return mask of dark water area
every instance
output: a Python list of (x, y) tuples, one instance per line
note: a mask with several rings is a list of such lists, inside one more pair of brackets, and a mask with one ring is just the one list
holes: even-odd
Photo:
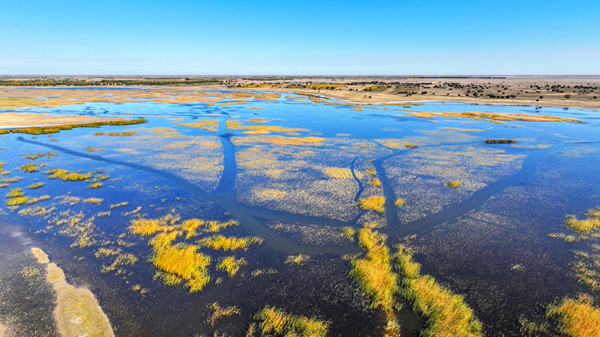
[[(585, 211), (600, 204), (600, 112), (596, 110), (482, 105), (437, 102), (414, 105), (373, 105), (357, 111), (354, 106), (335, 101), (317, 102), (284, 96), (274, 101), (243, 99), (244, 105), (144, 103), (91, 103), (50, 108), (26, 108), (12, 111), (109, 117), (146, 117), (148, 124), (79, 128), (52, 135), (0, 135), (0, 161), (8, 172), (0, 178), (23, 177), (0, 190), (4, 194), (19, 186), (28, 197), (50, 196), (38, 203), (16, 207), (0, 204), (0, 242), (4, 251), (20, 252), (0, 255), (0, 267), (16, 276), (2, 278), (0, 287), (9, 286), (16, 292), (38, 294), (40, 313), (51, 313), (52, 294), (42, 279), (35, 286), (18, 280), (18, 270), (28, 264), (35, 267), (35, 260), (27, 256), (28, 247), (39, 246), (64, 270), (70, 283), (88, 288), (94, 293), (118, 336), (189, 336), (218, 333), (234, 336), (244, 335), (256, 312), (269, 304), (291, 313), (330, 321), (328, 336), (382, 336), (386, 324), (383, 312), (370, 308), (371, 302), (349, 275), (348, 256), (362, 252), (356, 243), (339, 236), (341, 227), (360, 228), (366, 222), (377, 220), (390, 248), (398, 242), (412, 248), (424, 272), (455, 293), (461, 294), (483, 324), (486, 336), (519, 336), (520, 318), (543, 323), (546, 306), (561, 298), (584, 292), (597, 296), (598, 292), (579, 282), (573, 272), (576, 250), (591, 252), (589, 242), (567, 243), (548, 234), (567, 232), (562, 223), (567, 213), (582, 217)], [(228, 228), (219, 234), (238, 237), (259, 236), (264, 243), (233, 252), (200, 249), (212, 258), (209, 285), (199, 293), (190, 293), (188, 287), (163, 285), (151, 261), (153, 252), (147, 238), (132, 233), (128, 228), (132, 220), (159, 218), (168, 214), (178, 214), (182, 219), (237, 220), (240, 226)], [(583, 123), (565, 123), (476, 120), (444, 117), (421, 118), (403, 114), (408, 111), (453, 112), (475, 111), (539, 114), (581, 119)], [(56, 336), (55, 329), (18, 315), (30, 308), (32, 301), (20, 303), (4, 291), (0, 319), (28, 332), (39, 327), (39, 336)], [(403, 308), (396, 313), (404, 336), (417, 336), (425, 323), (402, 298), (396, 298)], [(109, 176), (98, 189), (89, 188), (90, 182), (49, 179), (49, 168)], [(136, 256), (138, 262), (106, 271), (115, 258), (96, 256), (100, 246)], [(221, 258), (233, 255), (244, 258), (247, 262), (233, 278), (214, 267)], [(377, 194), (386, 198), (383, 214), (359, 209), (357, 200)], [(238, 121), (244, 126), (266, 125), (294, 129), (265, 135), (230, 126), (225, 122)], [(238, 314), (209, 323), (213, 302), (240, 309)], [(215, 119), (215, 130), (182, 125)], [(21, 172), (20, 166), (27, 163), (46, 164), (36, 172)], [(300, 265), (285, 262), (289, 256), (303, 254), (310, 258)], [(485, 144), (484, 139), (516, 139), (517, 144)], [(284, 143), (302, 137), (319, 137), (318, 143)], [(58, 155), (31, 160), (23, 155), (50, 152)], [(73, 244), (83, 235), (93, 243), (83, 248)], [(134, 136), (110, 136), (93, 134), (132, 131)], [(455, 190), (447, 185), (454, 179), (463, 183)], [(45, 184), (39, 189), (27, 188), (37, 181)], [(394, 206), (396, 198), (404, 198), (405, 206)], [(35, 206), (46, 209), (44, 214), (33, 214)], [(371, 178), (378, 177), (382, 187), (372, 185)], [(100, 203), (83, 202), (88, 198), (103, 199)], [(229, 99), (218, 103), (241, 101)]]

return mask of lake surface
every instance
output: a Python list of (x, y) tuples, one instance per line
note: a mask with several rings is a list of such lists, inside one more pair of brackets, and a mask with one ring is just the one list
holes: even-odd
[[(349, 277), (348, 255), (361, 253), (357, 243), (340, 235), (342, 226), (360, 227), (366, 222), (377, 222), (390, 247), (399, 242), (412, 248), (424, 272), (455, 293), (460, 294), (482, 322), (487, 336), (518, 335), (520, 318), (542, 323), (547, 305), (561, 298), (583, 292), (598, 296), (598, 291), (579, 281), (573, 266), (582, 259), (580, 252), (593, 253), (593, 241), (567, 242), (548, 235), (567, 232), (562, 223), (567, 213), (582, 217), (586, 210), (600, 205), (600, 110), (477, 105), (439, 102), (410, 105), (355, 105), (288, 94), (267, 101), (259, 96), (229, 97), (230, 91), (213, 92), (226, 98), (214, 104), (137, 102), (93, 103), (13, 110), (19, 112), (132, 118), (142, 116), (149, 122), (137, 125), (79, 128), (50, 135), (0, 134), (0, 160), (8, 173), (1, 178), (23, 177), (0, 190), (4, 194), (19, 186), (30, 197), (50, 196), (47, 200), (18, 207), (0, 206), (0, 268), (4, 274), (0, 280), (0, 317), (25, 331), (54, 337), (51, 319), (52, 295), (43, 281), (26, 281), (19, 271), (35, 261), (22, 256), (34, 245), (41, 248), (62, 267), (70, 283), (88, 287), (96, 296), (119, 336), (188, 336), (218, 333), (243, 336), (255, 313), (268, 304), (296, 314), (330, 321), (329, 336), (382, 336), (386, 321), (383, 313), (370, 308), (370, 299), (361, 293), (355, 281)], [(171, 213), (181, 218), (239, 222), (239, 226), (225, 229), (219, 234), (238, 237), (259, 236), (263, 243), (229, 252), (200, 249), (214, 261), (208, 269), (211, 281), (201, 292), (191, 294), (185, 285), (167, 286), (156, 275), (149, 238), (130, 232), (131, 220), (160, 218)], [(443, 117), (423, 118), (404, 114), (411, 111), (446, 112), (495, 112), (538, 114), (581, 119), (582, 123), (498, 121)], [(407, 304), (398, 314), (403, 336), (417, 335), (424, 322)], [(233, 278), (215, 267), (220, 258), (233, 255), (247, 262)], [(90, 181), (61, 181), (44, 173), (52, 168), (92, 174)], [(239, 314), (208, 323), (213, 302), (239, 308)], [(356, 201), (371, 196), (386, 197), (384, 213), (361, 210)], [(137, 262), (112, 266), (116, 256), (97, 254), (101, 247), (136, 256)], [(36, 172), (21, 172), (20, 166), (28, 163), (45, 164)], [(485, 139), (515, 139), (517, 144), (485, 144)], [(310, 256), (303, 264), (285, 263), (289, 256)], [(32, 307), (51, 318), (37, 319), (27, 311)], [(24, 156), (45, 152), (55, 153), (32, 160)], [(91, 180), (103, 183), (101, 188), (90, 188)], [(460, 188), (449, 188), (450, 181), (461, 181)], [(27, 188), (35, 182), (45, 183), (40, 189)], [(404, 206), (393, 205), (397, 198), (405, 199)], [(89, 198), (103, 199), (100, 203), (83, 202)], [(213, 235), (205, 232), (194, 239), (189, 242)], [(379, 179), (381, 186), (373, 185), (373, 178)], [(107, 134), (133, 132), (128, 136)]]

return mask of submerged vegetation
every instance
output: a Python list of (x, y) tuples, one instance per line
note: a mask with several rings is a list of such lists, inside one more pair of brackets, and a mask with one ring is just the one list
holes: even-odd
[(482, 336), (482, 325), (464, 301), (463, 297), (452, 293), (447, 289), (437, 283), (430, 275), (420, 275), (420, 265), (412, 260), (412, 251), (398, 244), (396, 256), (398, 268), (404, 277), (399, 291), (401, 295), (411, 302), (414, 309), (425, 317), (427, 321), (427, 328), (422, 332), (422, 336), (449, 336), (471, 337)]
[(268, 336), (279, 337), (291, 336), (306, 337), (325, 337), (328, 331), (329, 322), (320, 320), (315, 317), (308, 317), (296, 315), (291, 315), (280, 309), (273, 307), (266, 306), (253, 317), (258, 323), (258, 329), (256, 329), (256, 325), (252, 324), (246, 336), (264, 337)]

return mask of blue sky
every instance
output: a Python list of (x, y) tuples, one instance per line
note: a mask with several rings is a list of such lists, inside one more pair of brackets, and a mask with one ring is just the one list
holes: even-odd
[(566, 1), (485, 1), (248, 1), (95, 1), (0, 0), (0, 74), (189, 74), (193, 75), (264, 74), (382, 75), (525, 74), (600, 74), (600, 0)]

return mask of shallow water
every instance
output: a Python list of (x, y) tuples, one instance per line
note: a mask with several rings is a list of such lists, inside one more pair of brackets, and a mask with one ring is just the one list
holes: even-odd
[[(314, 103), (306, 99), (288, 99), (285, 95), (276, 101), (247, 99), (244, 105), (141, 103), (90, 103), (52, 108), (27, 108), (14, 111), (120, 117), (144, 116), (149, 122), (141, 125), (80, 128), (53, 135), (1, 135), (0, 160), (11, 173), (3, 178), (24, 177), (1, 192), (20, 186), (27, 196), (51, 195), (51, 199), (13, 210), (2, 204), (1, 222), (11, 227), (1, 234), (18, 231), (27, 238), (19, 247), (40, 246), (62, 267), (71, 283), (87, 286), (95, 294), (119, 336), (188, 336), (218, 332), (242, 336), (255, 313), (266, 305), (274, 305), (292, 313), (330, 320), (330, 336), (381, 336), (385, 325), (383, 313), (369, 308), (370, 302), (347, 275), (349, 268), (342, 256), (361, 252), (354, 242), (339, 240), (339, 226), (359, 227), (367, 221), (378, 221), (391, 246), (401, 242), (416, 250), (415, 260), (424, 265), (422, 270), (456, 293), (462, 294), (483, 323), (486, 336), (518, 335), (520, 316), (536, 322), (544, 318), (544, 306), (559, 298), (582, 292), (598, 294), (572, 277), (573, 250), (590, 250), (585, 243), (570, 244), (548, 237), (548, 233), (564, 232), (562, 221), (567, 213), (582, 216), (584, 211), (599, 204), (600, 112), (596, 110), (477, 105), (439, 102), (402, 106), (365, 106), (361, 112), (342, 102)], [(264, 239), (264, 244), (234, 253), (249, 262), (233, 279), (214, 268), (217, 258), (231, 254), (203, 249), (214, 261), (209, 271), (213, 280), (200, 294), (190, 294), (184, 286), (168, 287), (155, 278), (148, 238), (129, 233), (130, 219), (159, 217), (172, 212), (182, 215), (182, 219), (237, 220), (241, 226), (225, 230), (222, 234), (240, 236), (256, 235)], [(456, 118), (421, 118), (404, 115), (404, 110), (437, 112), (472, 111), (541, 114), (582, 119), (583, 123), (497, 122)], [(228, 120), (239, 120), (245, 125), (271, 125), (302, 129), (289, 136), (289, 132), (271, 133), (288, 137), (323, 137), (318, 144), (276, 145), (226, 126)], [(100, 189), (89, 189), (87, 183), (52, 180), (42, 172), (54, 168), (86, 172), (101, 170), (110, 177)], [(56, 221), (81, 212), (85, 220), (94, 216), (90, 236), (96, 243), (86, 248), (70, 247), (79, 234), (68, 233)], [(117, 247), (138, 257), (137, 264), (102, 274), (100, 270), (112, 260), (93, 256), (99, 247)], [(398, 316), (405, 336), (417, 334), (423, 322), (406, 304)], [(218, 320), (214, 327), (206, 322), (211, 312), (207, 306), (217, 300), (222, 306), (236, 305), (242, 313)], [(387, 201), (383, 215), (358, 209), (355, 201), (370, 195), (384, 195)], [(12, 301), (10, 312), (2, 311), (0, 319), (18, 328), (35, 324), (18, 316), (28, 308)], [(218, 120), (217, 132), (177, 125), (206, 119)], [(18, 215), (19, 210), (36, 206), (57, 208), (45, 216)], [(104, 198), (102, 204), (64, 203), (59, 197)], [(309, 261), (301, 266), (283, 263), (288, 255), (309, 254)], [(31, 162), (47, 164), (36, 173), (19, 172), (20, 165)], [(22, 155), (57, 151), (57, 156), (30, 161)], [(351, 174), (336, 179), (326, 174), (328, 168), (348, 169)], [(519, 139), (517, 145), (483, 143), (488, 138)], [(25, 292), (32, 285), (7, 278), (1, 281)], [(96, 132), (137, 131), (133, 136), (93, 136)], [(382, 187), (369, 185), (371, 168), (381, 181)], [(2, 254), (3, 265), (12, 268), (17, 258)], [(38, 180), (46, 185), (33, 191), (26, 187)], [(446, 185), (451, 180), (461, 181), (461, 187), (453, 190)], [(148, 289), (144, 295), (132, 290), (133, 284)], [(399, 196), (407, 201), (401, 208), (392, 204)], [(109, 205), (127, 201), (127, 206), (109, 209)], [(266, 124), (246, 121), (251, 118), (265, 118)], [(384, 146), (386, 141), (401, 144), (397, 149)], [(403, 143), (417, 144), (417, 148), (407, 149)], [(252, 271), (271, 270), (254, 277)], [(296, 232), (286, 232), (280, 228), (294, 228)], [(97, 214), (111, 210), (107, 217)]]

